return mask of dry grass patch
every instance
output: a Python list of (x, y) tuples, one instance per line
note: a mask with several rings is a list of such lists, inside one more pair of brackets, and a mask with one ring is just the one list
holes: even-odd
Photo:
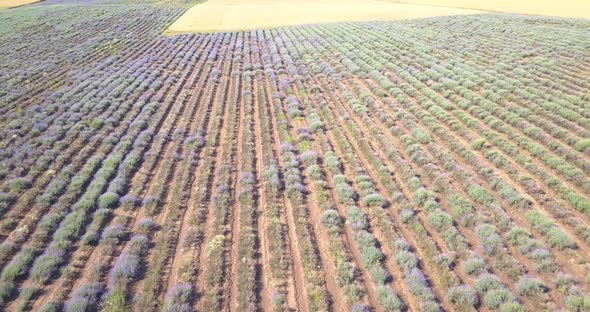
[(428, 5), (486, 10), (511, 13), (568, 17), (583, 18), (590, 18), (590, 0), (496, 0), (402, 0), (403, 3)]
[(41, 1), (39, 0), (0, 0), (0, 9), (5, 9), (20, 6), (35, 3)]
[(167, 32), (172, 33), (203, 32), (232, 31), (306, 24), (328, 23), (350, 21), (363, 21), (405, 19), (439, 16), (482, 13), (481, 11), (453, 8), (395, 3), (387, 1), (367, 0), (307, 0), (297, 1), (275, 0), (209, 0), (208, 2), (194, 6), (170, 26)]

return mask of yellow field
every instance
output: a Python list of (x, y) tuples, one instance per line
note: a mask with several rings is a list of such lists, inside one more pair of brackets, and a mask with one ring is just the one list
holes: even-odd
[(467, 8), (481, 10), (488, 10), (502, 12), (554, 16), (584, 18), (590, 18), (590, 0), (402, 0), (398, 2), (405, 3), (452, 7)]
[(362, 21), (404, 19), (439, 16), (483, 13), (479, 11), (454, 8), (394, 3), (390, 1), (366, 0), (303, 0), (299, 1), (277, 0), (209, 0), (190, 9), (169, 27), (167, 33), (232, 31), (248, 29), (267, 28), (293, 25), (350, 21)]
[(2, 9), (20, 6), (29, 4), (41, 1), (39, 0), (0, 0), (0, 9)]

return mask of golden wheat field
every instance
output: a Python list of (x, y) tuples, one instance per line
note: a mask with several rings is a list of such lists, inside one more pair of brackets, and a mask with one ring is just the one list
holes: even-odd
[(328, 23), (350, 21), (361, 21), (407, 19), (438, 16), (484, 13), (476, 10), (396, 3), (376, 0), (322, 0), (318, 1), (310, 0), (297, 1), (257, 0), (252, 1), (234, 0), (211, 0), (193, 7), (171, 25), (168, 31), (172, 33), (201, 32), (232, 31), (257, 28), (274, 27), (305, 24)]
[(0, 9), (12, 8), (13, 7), (21, 6), (33, 3), (39, 2), (39, 0), (0, 0)]
[(402, 3), (428, 5), (462, 8), (500, 12), (534, 15), (540, 15), (581, 18), (590, 18), (590, 1), (586, 0), (564, 0), (562, 1), (550, 0), (476, 0), (407, 0), (398, 2)]

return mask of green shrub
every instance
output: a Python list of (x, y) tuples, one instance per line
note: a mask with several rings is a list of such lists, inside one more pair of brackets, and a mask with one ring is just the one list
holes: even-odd
[(14, 200), (14, 196), (10, 194), (2, 192), (0, 192), (0, 208), (4, 209), (10, 203)]
[(501, 305), (499, 309), (500, 312), (524, 312), (526, 311), (522, 305), (516, 302), (509, 302)]
[(445, 212), (441, 210), (436, 210), (428, 216), (429, 223), (435, 228), (435, 229), (440, 230), (444, 228), (449, 227), (453, 225), (452, 217)]
[(2, 281), (7, 282), (12, 282), (19, 277), (24, 276), (28, 271), (30, 265), (33, 261), (35, 257), (34, 251), (29, 248), (25, 248), (14, 257), (4, 268), (0, 277)]
[(24, 288), (20, 293), (20, 295), (23, 299), (27, 301), (33, 299), (41, 290), (42, 289), (32, 286), (30, 287)]
[(20, 192), (33, 186), (31, 180), (26, 178), (20, 177), (21, 178), (16, 178), (11, 180), (9, 184), (10, 184), (10, 190), (13, 192)]
[(418, 261), (415, 255), (414, 254), (407, 251), (401, 251), (397, 253), (396, 258), (396, 262), (405, 272), (409, 271), (417, 266)]
[(438, 202), (433, 198), (429, 198), (428, 201), (427, 199), (423, 205), (423, 206), (426, 211), (426, 212), (430, 212), (441, 209), (440, 208), (440, 206)]
[(479, 300), (476, 291), (470, 287), (466, 285), (460, 285), (458, 286), (452, 287), (448, 290), (447, 297), (450, 302), (455, 305), (461, 307), (473, 307), (477, 305)]
[(422, 312), (440, 312), (441, 310), (441, 308), (438, 303), (431, 299), (429, 300), (420, 302), (419, 307), (419, 311)]
[(462, 225), (466, 226), (472, 223), (472, 216), (474, 208), (471, 202), (463, 196), (459, 194), (451, 194), (447, 199), (452, 213), (459, 221)]
[(413, 194), (413, 198), (418, 205), (423, 205), (430, 196), (431, 195), (429, 191), (422, 187), (418, 188)]
[(553, 247), (557, 247), (559, 249), (571, 248), (572, 249), (576, 248), (576, 242), (571, 238), (564, 232), (560, 228), (554, 227), (546, 233), (547, 240), (549, 244)]
[(514, 296), (506, 289), (501, 288), (499, 289), (493, 289), (487, 292), (484, 296), (483, 300), (486, 306), (491, 309), (497, 309), (505, 303), (514, 302), (515, 300)]
[(357, 175), (354, 180), (356, 184), (357, 183), (366, 182), (371, 182), (371, 177), (365, 174), (359, 174), (361, 175)]
[(323, 212), (322, 217), (321, 219), (323, 224), (327, 227), (332, 229), (339, 228), (341, 223), (341, 219), (337, 211), (333, 209), (328, 209)]
[(492, 225), (484, 223), (476, 227), (476, 233), (481, 243), (483, 250), (486, 254), (492, 254), (497, 251), (503, 249), (504, 245), (502, 238), (497, 234), (496, 228)]
[(374, 186), (372, 182), (368, 181), (362, 181), (357, 183), (357, 187), (358, 187), (361, 193), (365, 194), (369, 194), (373, 192), (374, 190)]
[(365, 291), (363, 287), (357, 282), (353, 282), (350, 284), (344, 285), (344, 291), (347, 297), (347, 302), (356, 302), (362, 300), (363, 296), (365, 295)]
[(380, 265), (374, 265), (376, 266), (371, 267), (369, 271), (370, 271), (371, 275), (375, 281), (378, 285), (384, 285), (387, 280), (388, 280), (390, 276), (388, 272)]
[(465, 273), (472, 276), (476, 276), (487, 271), (486, 268), (486, 264), (482, 259), (478, 258), (471, 258), (463, 262), (462, 268)]
[(567, 306), (570, 312), (571, 311), (579, 312), (586, 311), (590, 311), (590, 295), (584, 295), (584, 296), (576, 294), (571, 294), (573, 295), (568, 295), (565, 300)]
[(16, 306), (14, 311), (19, 312), (23, 312), (28, 311), (32, 308), (29, 306), (32, 299), (40, 292), (40, 288), (34, 287), (28, 287), (23, 289), (20, 293), (21, 300), (20, 301), (17, 306)]
[(348, 181), (345, 175), (341, 174), (336, 174), (338, 175), (334, 175), (333, 178), (334, 184), (338, 185), (339, 184), (347, 184), (347, 180)]
[(348, 224), (356, 230), (363, 229), (367, 226), (366, 216), (364, 214), (359, 208), (355, 206), (351, 206), (346, 209), (347, 223)]
[(399, 211), (399, 214), (401, 222), (405, 224), (409, 223), (413, 218), (414, 216), (414, 212), (411, 210), (407, 209), (403, 209)]
[(41, 307), (40, 312), (61, 312), (63, 309), (63, 304), (56, 302), (50, 302)]
[(12, 282), (0, 282), (0, 300), (5, 302), (9, 300), (14, 297), (17, 293), (18, 291), (16, 287), (14, 286)]
[(275, 307), (280, 307), (284, 305), (286, 301), (286, 296), (282, 293), (281, 293), (276, 292), (271, 295), (271, 301)]
[(475, 288), (481, 293), (487, 293), (488, 291), (501, 288), (502, 286), (498, 279), (495, 275), (489, 274), (484, 274), (477, 280), (475, 284)]
[(374, 246), (369, 246), (367, 247), (362, 249), (361, 252), (361, 256), (363, 264), (367, 267), (371, 267), (371, 266), (375, 265), (381, 261), (383, 257), (383, 253), (379, 249)]
[(310, 121), (309, 126), (310, 124), (310, 129), (315, 133), (324, 128), (324, 124), (322, 121), (318, 120), (312, 120), (314, 121)]
[(311, 165), (307, 168), (307, 172), (311, 179), (314, 180), (321, 180), (323, 175), (323, 174), (319, 165), (313, 164), (315, 165)]
[(101, 236), (101, 242), (117, 242), (122, 239), (125, 235), (125, 227), (124, 225), (119, 223), (115, 223), (105, 228)]
[(427, 144), (431, 142), (432, 139), (429, 133), (425, 130), (421, 128), (413, 128), (411, 132), (413, 137), (419, 142), (423, 144)]
[(494, 198), (482, 187), (477, 185), (473, 185), (468, 188), (468, 192), (471, 197), (477, 202), (481, 204), (490, 204), (494, 202)]
[(0, 258), (3, 258), (12, 257), (12, 256), (16, 251), (16, 247), (13, 243), (8, 240), (6, 240), (0, 244)]
[(300, 157), (303, 163), (307, 166), (316, 165), (318, 161), (318, 154), (314, 151), (308, 149), (301, 153)]
[(377, 289), (377, 297), (378, 301), (381, 305), (385, 311), (389, 312), (394, 311), (399, 311), (404, 310), (405, 306), (398, 296), (394, 293), (392, 289), (384, 285), (380, 285)]
[(556, 284), (557, 288), (560, 292), (565, 293), (569, 292), (571, 288), (575, 285), (576, 281), (574, 277), (570, 275), (566, 274), (558, 274), (556, 281)]
[(483, 138), (479, 138), (475, 140), (471, 143), (471, 146), (473, 149), (480, 150), (482, 149), (486, 142), (487, 141)]
[(355, 200), (353, 199), (356, 198), (356, 193), (352, 187), (346, 183), (339, 183), (341, 184), (336, 184), (335, 188), (337, 193), (341, 198), (343, 202)]
[(404, 251), (408, 252), (412, 249), (406, 239), (399, 239), (394, 242), (394, 247), (396, 252), (400, 252)]
[(337, 261), (336, 268), (336, 277), (335, 277), (338, 284), (338, 285), (342, 286), (354, 283), (356, 267), (350, 262), (344, 261)]
[(410, 178), (407, 183), (409, 187), (413, 190), (415, 190), (419, 188), (422, 184), (421, 179), (416, 176), (414, 176)]
[(113, 208), (117, 206), (119, 201), (119, 195), (113, 192), (108, 192), (103, 194), (99, 197), (98, 204), (99, 208), (104, 209), (109, 208)]
[(365, 205), (372, 207), (384, 207), (386, 203), (386, 202), (385, 198), (381, 195), (377, 193), (373, 193), (364, 197), (364, 201)]
[(530, 224), (538, 231), (544, 234), (548, 232), (553, 226), (553, 222), (546, 218), (544, 215), (537, 211), (530, 211), (527, 215), (527, 219)]
[(338, 158), (338, 157), (331, 153), (326, 153), (325, 157), (324, 157), (326, 165), (331, 172), (338, 172), (340, 169), (341, 164)]
[(373, 235), (365, 230), (361, 230), (356, 232), (355, 231), (354, 238), (356, 242), (357, 242), (360, 247), (370, 246), (374, 246), (376, 242), (376, 241)]
[(526, 230), (520, 227), (516, 226), (511, 229), (506, 235), (508, 241), (513, 243), (519, 246), (527, 242), (530, 238), (530, 237), (526, 231)]
[(152, 218), (144, 218), (139, 221), (137, 228), (138, 233), (146, 235), (150, 234), (153, 231), (157, 228), (157, 224), (154, 222)]
[(107, 312), (125, 312), (130, 310), (129, 306), (127, 306), (126, 301), (126, 295), (124, 289), (117, 287), (107, 295), (102, 304), (102, 311)]
[(579, 151), (580, 151), (584, 152), (590, 148), (590, 139), (581, 139), (575, 144), (575, 148)]
[(537, 296), (544, 292), (545, 287), (543, 283), (537, 279), (533, 279), (526, 277), (522, 277), (517, 284), (516, 287), (519, 295), (528, 296)]

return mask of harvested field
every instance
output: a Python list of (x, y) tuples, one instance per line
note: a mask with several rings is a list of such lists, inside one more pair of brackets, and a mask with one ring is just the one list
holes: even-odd
[(590, 18), (590, 1), (582, 0), (563, 0), (559, 1), (551, 0), (480, 0), (476, 1), (466, 0), (389, 0), (398, 3), (417, 4), (431, 6), (440, 6), (452, 8), (460, 8), (489, 11), (512, 13), (535, 15), (542, 15), (566, 17), (581, 18)]
[(210, 0), (204, 3), (193, 6), (167, 29), (167, 33), (171, 34), (201, 32), (233, 31), (306, 24), (330, 23), (348, 21), (363, 21), (407, 19), (437, 16), (460, 15), (484, 13), (480, 11), (454, 8), (394, 3), (380, 0), (318, 0), (291, 1), (277, 0), (256, 0), (252, 1), (236, 0)]
[(0, 9), (4, 9), (9, 8), (21, 6), (33, 3), (39, 2), (39, 0), (0, 0)]
[(37, 5), (0, 11), (0, 311), (569, 311), (587, 311), (590, 305), (590, 21), (495, 14), (449, 16), (402, 20), (321, 24), (232, 32), (162, 36), (163, 31), (187, 11), (186, 3), (83, 2), (63, 4), (64, 0), (48, 0)]

